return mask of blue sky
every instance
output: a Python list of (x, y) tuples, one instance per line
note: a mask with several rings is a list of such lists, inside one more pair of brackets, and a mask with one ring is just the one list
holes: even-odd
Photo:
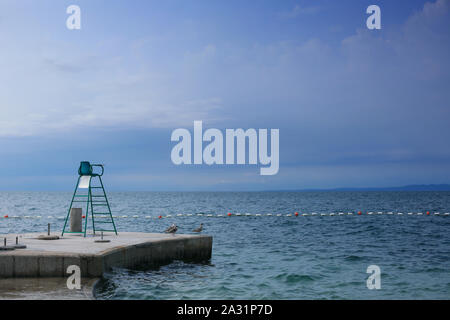
[[(89, 160), (106, 164), (105, 182), (111, 190), (250, 190), (389, 186), (450, 182), (450, 89), (450, 1), (218, 1), (102, 1), (0, 0), (0, 157), (0, 190), (71, 190), (75, 181), (79, 161)], [(172, 130), (183, 127), (192, 130), (194, 120), (202, 120), (205, 128), (280, 128), (280, 170), (276, 176), (260, 176), (258, 166), (175, 166), (170, 159)], [(379, 4), (382, 14), (382, 30), (367, 30), (365, 23), (369, 4)], [(66, 8), (72, 4), (80, 5), (82, 30), (66, 29)]]

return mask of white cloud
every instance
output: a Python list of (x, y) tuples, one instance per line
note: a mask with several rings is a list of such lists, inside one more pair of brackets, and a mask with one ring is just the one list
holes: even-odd
[[(2, 49), (0, 53), (0, 136), (33, 135), (49, 132), (63, 132), (70, 129), (104, 126), (115, 127), (171, 128), (191, 125), (193, 120), (202, 120), (210, 124), (226, 118), (247, 123), (251, 121), (270, 121), (275, 124), (286, 121), (311, 129), (319, 127), (341, 129), (355, 121), (360, 124), (370, 119), (369, 127), (386, 127), (399, 120), (408, 112), (410, 119), (430, 122), (437, 115), (431, 112), (423, 118), (419, 115), (424, 111), (417, 106), (433, 94), (433, 90), (419, 90), (420, 81), (437, 81), (449, 73), (449, 32), (448, 1), (439, 0), (428, 4), (397, 30), (377, 36), (367, 30), (360, 30), (342, 41), (341, 46), (333, 47), (319, 39), (311, 39), (303, 43), (292, 41), (242, 45), (205, 42), (200, 45), (180, 45), (183, 33), (174, 38), (149, 37), (143, 40), (101, 39), (90, 47), (79, 48), (79, 43), (55, 39), (39, 40), (32, 38), (24, 26), (0, 30)], [(290, 15), (318, 13), (319, 7), (303, 7), (296, 5)], [(446, 97), (436, 90), (434, 102), (439, 102)]]
[[(11, 41), (7, 44), (8, 50), (0, 51), (0, 66), (2, 70), (0, 77), (0, 136), (22, 136), (62, 132), (76, 128), (103, 127), (129, 127), (156, 128), (167, 127), (171, 128), (191, 124), (196, 119), (213, 122), (218, 116), (222, 102), (219, 97), (203, 92), (189, 92), (189, 79), (178, 71), (164, 71), (164, 66), (148, 67), (143, 64), (134, 65), (132, 58), (121, 54), (103, 56), (89, 52), (83, 53), (71, 53), (72, 48), (62, 49), (55, 42), (49, 47), (58, 48), (50, 54), (47, 46), (44, 50), (40, 44), (23, 42), (17, 45), (10, 34), (6, 41)], [(214, 46), (210, 45), (202, 49), (202, 55), (209, 56), (214, 54)]]
[(301, 15), (306, 15), (315, 14), (321, 11), (322, 9), (321, 7), (317, 6), (306, 6), (308, 7), (301, 6), (297, 4), (297, 5), (294, 6), (292, 10), (278, 14), (282, 17), (287, 18), (295, 18)]

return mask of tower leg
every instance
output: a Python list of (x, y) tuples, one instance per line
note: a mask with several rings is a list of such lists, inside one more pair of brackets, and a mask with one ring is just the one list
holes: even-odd
[(118, 234), (113, 217), (112, 216), (112, 215), (109, 202), (105, 191), (104, 187), (101, 177), (102, 176), (98, 176), (103, 192), (108, 209), (109, 215), (110, 213), (111, 222), (112, 222), (115, 234), (118, 235)]
[[(92, 223), (93, 232), (94, 236), (96, 232), (95, 229), (95, 218), (94, 209), (92, 193), (91, 188), (89, 188), (89, 195), (91, 206)], [(91, 180), (92, 182), (92, 177)]]
[(86, 206), (85, 223), (84, 233), (84, 237), (86, 237), (87, 228), (89, 213), (89, 205), (90, 201), (92, 204), (91, 193), (91, 180), (93, 179), (90, 179), (89, 182), (87, 202)]

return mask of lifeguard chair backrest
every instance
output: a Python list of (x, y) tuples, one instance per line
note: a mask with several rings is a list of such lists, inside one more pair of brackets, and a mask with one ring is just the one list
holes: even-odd
[(92, 175), (93, 171), (92, 167), (90, 163), (91, 162), (86, 161), (82, 161), (80, 164), (80, 166), (78, 172), (80, 176), (85, 175)]

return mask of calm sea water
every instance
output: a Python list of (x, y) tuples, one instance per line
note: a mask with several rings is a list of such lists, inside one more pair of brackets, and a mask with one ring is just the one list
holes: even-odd
[[(450, 212), (450, 192), (269, 192), (211, 193), (131, 192), (109, 194), (114, 215), (129, 217), (115, 219), (120, 231), (161, 232), (173, 222), (180, 226), (179, 233), (188, 233), (203, 221), (206, 234), (214, 235), (213, 255), (210, 262), (202, 264), (173, 263), (155, 270), (139, 271), (116, 269), (105, 275), (96, 292), (99, 299), (450, 299), (450, 216), (408, 216), (406, 212)], [(0, 192), (0, 216), (9, 215), (8, 219), (0, 218), (0, 233), (19, 233), (45, 231), (49, 222), (60, 231), (64, 221), (57, 217), (65, 215), (71, 197), (71, 193)], [(293, 213), (297, 211), (311, 213), (354, 212), (363, 211), (403, 212), (405, 215), (322, 216), (294, 217), (261, 216), (221, 217), (192, 216), (176, 217), (178, 213), (226, 214), (227, 212), (261, 214)], [(370, 290), (366, 288), (367, 267), (374, 264), (381, 268), (381, 290)], [(156, 216), (167, 214), (175, 216), (163, 219), (145, 219), (146, 215)], [(12, 218), (29, 216), (34, 218)]]

